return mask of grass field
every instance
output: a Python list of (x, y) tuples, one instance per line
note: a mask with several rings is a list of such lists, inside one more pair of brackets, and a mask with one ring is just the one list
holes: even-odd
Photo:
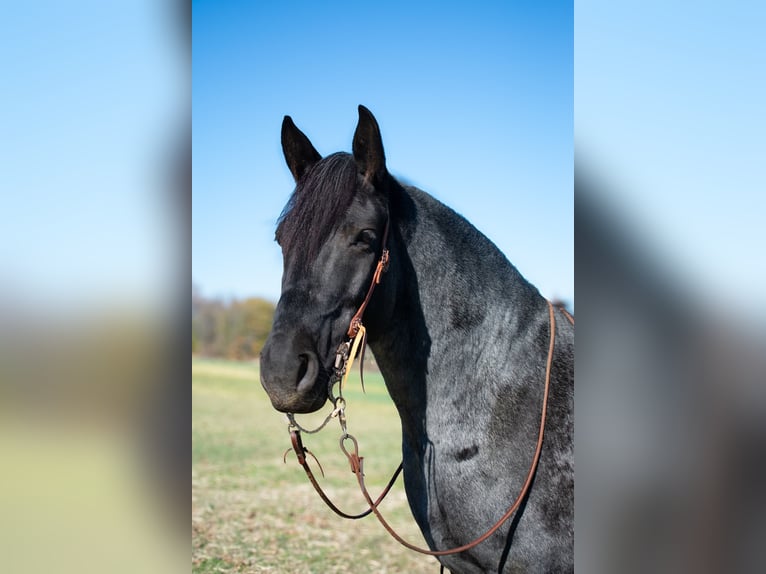
[[(290, 444), (284, 415), (273, 410), (259, 382), (257, 365), (193, 358), (192, 365), (193, 426), (192, 505), (192, 561), (194, 573), (263, 572), (286, 573), (350, 573), (439, 572), (437, 560), (407, 550), (391, 539), (373, 515), (357, 521), (341, 519), (328, 509), (313, 490), (300, 466), (289, 453), (286, 465), (281, 457)], [(365, 374), (366, 395), (359, 390), (358, 374), (352, 376), (345, 391), (349, 430), (359, 441), (361, 455), (365, 456), (365, 477), (371, 493), (376, 497), (401, 459), (400, 422), (379, 374)], [(338, 448), (339, 427), (334, 420), (319, 435), (304, 435), (304, 442), (321, 461), (327, 477), (320, 480), (330, 496), (343, 510), (356, 513), (366, 508), (347, 461)], [(408, 507), (400, 478), (380, 509), (407, 540), (425, 545)], [(302, 418), (308, 424), (323, 420), (324, 412)]]

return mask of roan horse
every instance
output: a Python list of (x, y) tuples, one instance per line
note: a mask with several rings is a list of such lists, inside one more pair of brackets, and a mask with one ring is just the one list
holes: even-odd
[[(364, 313), (368, 341), (401, 419), (404, 483), (411, 510), (431, 550), (459, 547), (487, 532), (517, 498), (528, 475), (538, 435), (547, 372), (550, 380), (544, 439), (532, 483), (514, 516), (482, 543), (466, 551), (438, 558), (451, 572), (560, 572), (573, 570), (574, 466), (573, 446), (574, 328), (567, 320), (555, 321), (553, 308), (492, 243), (462, 217), (419, 189), (398, 183), (387, 171), (379, 126), (370, 112), (361, 105), (351, 153), (336, 153), (323, 158), (287, 115), (282, 126), (282, 146), (287, 163), (297, 185), (278, 222), (276, 237), (284, 256), (282, 290), (270, 335), (261, 355), (261, 382), (277, 411), (302, 414), (320, 409), (330, 396), (336, 348), (347, 338), (348, 325), (366, 296), (377, 261), (386, 246), (391, 260)], [(554, 321), (556, 326), (553, 350), (549, 346)]]

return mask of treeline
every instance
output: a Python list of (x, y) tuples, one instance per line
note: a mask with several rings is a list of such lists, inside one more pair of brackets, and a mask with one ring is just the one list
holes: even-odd
[(209, 299), (202, 296), (194, 285), (192, 291), (192, 353), (205, 356), (244, 360), (254, 359), (258, 357), (270, 331), (274, 312), (274, 304), (264, 299), (258, 298), (234, 299), (226, 301), (219, 299)]

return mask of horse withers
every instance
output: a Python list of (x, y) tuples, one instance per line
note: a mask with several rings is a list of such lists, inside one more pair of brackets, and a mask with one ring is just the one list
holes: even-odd
[[(573, 571), (574, 471), (573, 441), (574, 329), (562, 309), (554, 309), (490, 241), (462, 217), (418, 188), (402, 185), (388, 173), (379, 127), (369, 110), (361, 106), (351, 153), (335, 153), (323, 158), (287, 115), (282, 126), (282, 150), (297, 185), (280, 217), (275, 235), (284, 255), (282, 289), (270, 335), (261, 355), (261, 381), (275, 409), (291, 414), (318, 411), (331, 395), (336, 350), (348, 337), (349, 323), (363, 304), (368, 341), (401, 419), (404, 482), (410, 508), (431, 550), (460, 547), (485, 533), (523, 492), (517, 512), (485, 541), (463, 552), (438, 558), (452, 572), (560, 572)], [(388, 269), (370, 299), (366, 299), (376, 264), (385, 246), (391, 255)], [(532, 464), (548, 378), (550, 383), (544, 436), (536, 468)], [(533, 479), (527, 492), (522, 489), (530, 471)]]

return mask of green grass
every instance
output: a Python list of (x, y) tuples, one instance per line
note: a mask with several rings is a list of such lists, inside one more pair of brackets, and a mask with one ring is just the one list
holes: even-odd
[[(194, 573), (262, 572), (283, 573), (354, 573), (438, 572), (437, 560), (407, 550), (391, 539), (373, 515), (357, 521), (342, 520), (329, 510), (314, 491), (291, 452), (285, 465), (281, 457), (290, 444), (284, 415), (273, 410), (259, 382), (257, 365), (216, 360), (192, 359), (193, 426), (192, 507), (192, 560)], [(360, 454), (365, 456), (365, 476), (370, 492), (376, 497), (401, 459), (400, 421), (379, 374), (365, 374), (366, 395), (359, 388), (358, 374), (352, 375), (345, 390), (349, 430), (359, 440)], [(337, 447), (340, 431), (337, 422), (333, 421), (317, 435), (303, 435), (304, 443), (319, 458), (327, 476), (319, 479), (333, 500), (344, 510), (357, 513), (366, 507), (346, 458)], [(423, 546), (423, 539), (410, 513), (400, 478), (380, 509), (406, 539)], [(328, 406), (323, 412), (298, 418), (306, 425), (318, 424), (329, 410)]]

